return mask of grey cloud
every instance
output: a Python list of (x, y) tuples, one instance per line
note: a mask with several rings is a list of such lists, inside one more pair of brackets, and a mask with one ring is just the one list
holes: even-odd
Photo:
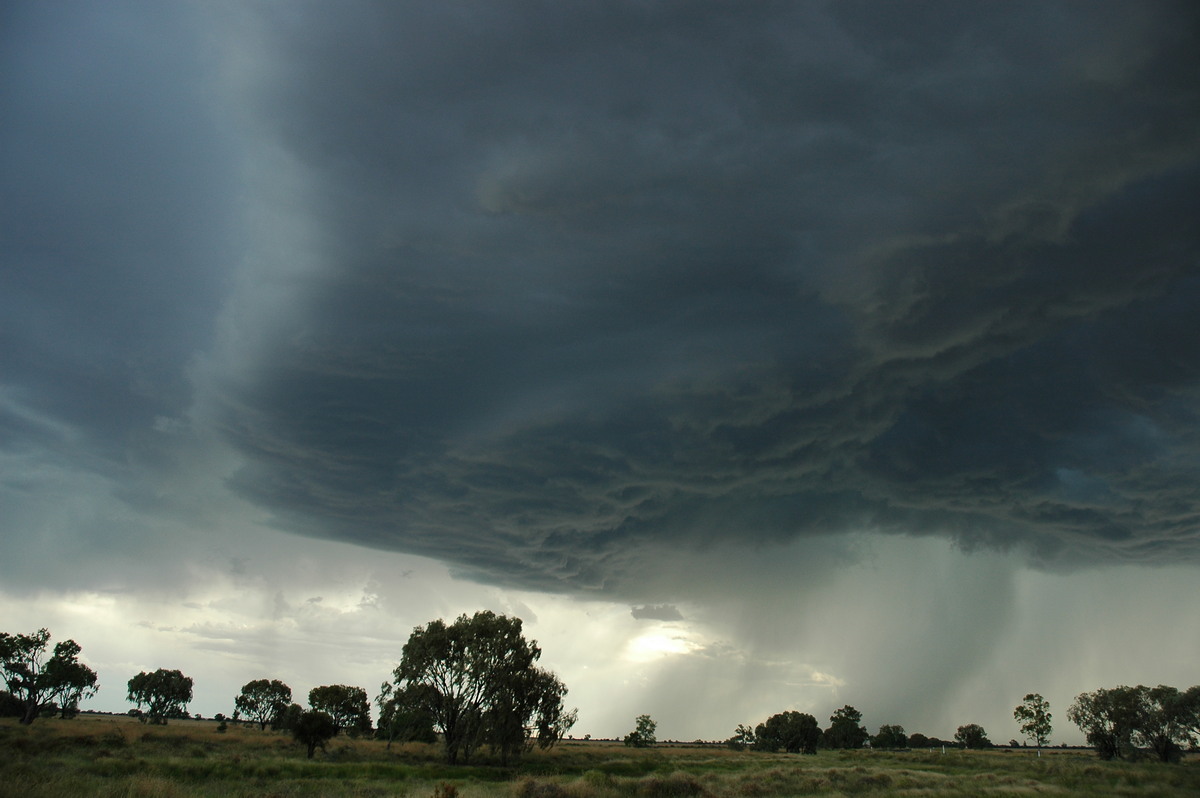
[[(73, 4), (69, 7), (18, 2), (8, 10), (2, 36), (4, 89), (0, 96), (0, 114), (5, 120), (5, 144), (0, 159), (5, 211), (0, 222), (0, 353), (0, 370), (6, 387), (86, 440), (86, 447), (72, 452), (78, 465), (93, 457), (105, 471), (121, 461), (128, 435), (157, 416), (181, 413), (192, 400), (184, 369), (191, 355), (209, 343), (222, 282), (232, 268), (237, 241), (231, 226), (236, 163), (204, 93), (207, 63), (199, 48), (188, 8), (133, 3)], [(0, 416), (0, 432), (8, 441), (46, 447), (46, 439)]]
[(674, 621), (683, 620), (683, 615), (676, 606), (668, 604), (661, 604), (657, 605), (649, 605), (635, 606), (631, 608), (631, 614), (633, 618), (640, 620)]
[[(612, 6), (603, 11), (519, 6), (497, 21), (494, 8), (420, 13), (367, 4), (323, 21), (304, 19), (261, 35), (275, 74), (269, 129), (322, 178), (313, 218), (333, 244), (325, 271), (302, 290), (313, 316), (280, 338), (259, 371), (216, 401), (216, 422), (248, 461), (231, 484), (295, 531), (444, 558), (475, 578), (551, 589), (612, 591), (653, 601), (654, 554), (685, 546), (761, 545), (861, 529), (952, 536), (965, 546), (1019, 547), (1037, 562), (1062, 567), (1093, 560), (1193, 561), (1197, 509), (1184, 487), (1195, 478), (1196, 327), (1187, 321), (1197, 305), (1198, 86), (1177, 77), (1198, 72), (1182, 5), (1091, 8), (1026, 4), (988, 10), (945, 3), (903, 12), (891, 27), (854, 4), (695, 8)], [(1119, 55), (1101, 65), (1094, 36)]]

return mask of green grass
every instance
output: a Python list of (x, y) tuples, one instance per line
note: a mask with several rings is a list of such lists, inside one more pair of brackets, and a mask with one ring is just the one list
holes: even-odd
[(173, 798), (185, 796), (418, 796), (425, 798), (740, 798), (801, 795), (942, 798), (953, 796), (1126, 796), (1133, 798), (1200, 795), (1200, 760), (1193, 756), (1179, 766), (1147, 762), (1103, 762), (1083, 751), (1053, 751), (1038, 759), (1030, 751), (947, 752), (821, 752), (817, 756), (771, 755), (701, 746), (666, 746), (637, 750), (610, 743), (566, 742), (548, 752), (531, 752), (517, 768), (503, 768), (481, 754), (469, 766), (449, 767), (442, 762), (439, 747), (416, 744), (387, 746), (375, 740), (336, 739), (313, 760), (306, 760), (303, 748), (281, 734), (240, 726), (219, 734), (213, 721), (177, 721), (165, 727), (148, 727), (121, 717), (83, 716), (73, 721), (40, 720), (31, 727), (21, 727), (11, 720), (0, 720), (0, 798), (36, 798), (66, 796), (117, 798)]

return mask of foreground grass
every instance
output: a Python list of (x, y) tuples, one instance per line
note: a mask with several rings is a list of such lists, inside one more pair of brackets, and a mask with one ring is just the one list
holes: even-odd
[(150, 728), (124, 718), (85, 716), (73, 721), (43, 720), (28, 728), (0, 720), (0, 797), (73, 796), (115, 798), (173, 798), (187, 796), (412, 796), (446, 798), (659, 798), (750, 798), (799, 795), (948, 797), (953, 796), (1200, 796), (1200, 760), (1172, 766), (1149, 762), (1102, 762), (1083, 752), (1053, 752), (1039, 759), (1028, 752), (824, 752), (814, 757), (733, 752), (717, 747), (685, 746), (635, 750), (604, 743), (565, 743), (548, 752), (532, 752), (517, 768), (501, 768), (482, 757), (470, 767), (447, 767), (435, 746), (412, 744), (387, 748), (381, 741), (337, 739), (313, 760), (306, 760), (302, 748), (283, 735), (238, 726), (221, 735), (212, 721), (185, 721)]

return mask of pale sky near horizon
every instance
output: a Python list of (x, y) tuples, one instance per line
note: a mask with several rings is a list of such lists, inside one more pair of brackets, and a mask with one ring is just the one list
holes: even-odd
[(140, 669), (179, 668), (197, 680), (192, 712), (230, 714), (238, 686), (254, 678), (283, 678), (301, 700), (317, 684), (356, 683), (375, 696), (413, 626), (486, 608), (519, 616), (581, 711), (574, 735), (621, 736), (647, 711), (664, 739), (720, 739), (788, 708), (826, 718), (844, 703), (858, 707), (872, 732), (885, 722), (947, 739), (963, 723), (981, 723), (996, 743), (1020, 736), (1010, 712), (1027, 691), (1051, 700), (1056, 741), (1081, 742), (1065, 711), (1076, 693), (1121, 684), (1197, 683), (1200, 595), (1200, 10), (1188, 2), (761, 2), (71, 2), (7, 2), (0, 17), (0, 629), (75, 638), (102, 681), (91, 708), (124, 711), (124, 682)]

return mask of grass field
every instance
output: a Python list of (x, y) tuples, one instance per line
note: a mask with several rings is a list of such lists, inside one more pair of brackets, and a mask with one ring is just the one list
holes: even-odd
[(0, 796), (26, 798), (73, 796), (164, 798), (175, 796), (428, 796), (432, 798), (591, 798), (696, 796), (718, 798), (801, 795), (848, 796), (1200, 796), (1200, 758), (1191, 757), (1181, 765), (1100, 761), (1085, 751), (1051, 751), (1039, 759), (1030, 751), (946, 752), (825, 752), (812, 756), (734, 752), (718, 746), (662, 746), (640, 751), (609, 743), (566, 742), (548, 752), (533, 752), (516, 768), (499, 768), (482, 756), (469, 767), (442, 765), (438, 747), (416, 744), (396, 745), (389, 751), (381, 741), (338, 738), (310, 762), (301, 747), (282, 734), (234, 726), (221, 734), (213, 721), (173, 721), (167, 727), (150, 727), (122, 717), (83, 716), (73, 721), (40, 720), (31, 727), (19, 727), (13, 719), (0, 720)]

